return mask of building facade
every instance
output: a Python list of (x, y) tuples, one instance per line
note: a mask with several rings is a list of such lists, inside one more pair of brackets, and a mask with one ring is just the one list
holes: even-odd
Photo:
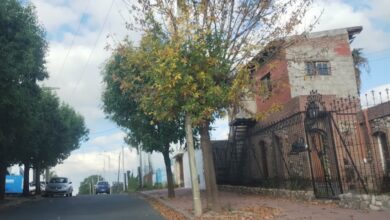
[[(362, 110), (360, 103), (350, 44), (354, 37), (362, 31), (362, 27), (345, 28), (319, 32), (297, 37), (292, 37), (275, 46), (270, 47), (256, 58), (259, 67), (251, 72), (256, 84), (257, 96), (251, 100), (245, 100), (244, 107), (248, 107), (246, 111), (239, 111), (231, 115), (229, 141), (224, 151), (220, 147), (214, 149), (217, 177), (218, 184), (228, 184), (308, 190), (314, 190), (316, 197), (335, 198), (340, 194), (347, 192), (367, 193), (385, 191), (388, 187), (390, 150), (388, 145), (390, 106), (386, 104)], [(261, 121), (254, 121), (247, 112), (264, 115)]]

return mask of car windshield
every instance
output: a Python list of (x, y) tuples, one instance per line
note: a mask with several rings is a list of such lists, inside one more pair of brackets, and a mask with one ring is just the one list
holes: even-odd
[(108, 182), (98, 182), (98, 185), (108, 185)]
[(50, 183), (67, 183), (67, 178), (54, 178), (50, 180)]

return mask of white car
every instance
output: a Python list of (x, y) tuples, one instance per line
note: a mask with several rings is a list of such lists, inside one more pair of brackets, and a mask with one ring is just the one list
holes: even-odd
[(51, 179), (49, 183), (47, 183), (45, 191), (45, 195), (48, 196), (60, 195), (64, 195), (67, 197), (71, 197), (73, 192), (72, 182), (67, 178), (65, 177), (55, 177)]
[[(36, 193), (36, 186), (35, 182), (30, 182), (29, 184), (29, 188), (30, 194), (35, 195)], [(40, 183), (40, 187), (41, 193), (45, 194), (44, 193), (46, 187), (46, 183), (42, 181)]]

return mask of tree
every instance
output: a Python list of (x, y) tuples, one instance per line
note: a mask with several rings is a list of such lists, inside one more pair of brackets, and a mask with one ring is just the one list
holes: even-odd
[(83, 117), (79, 115), (69, 106), (65, 104), (61, 104), (57, 96), (47, 90), (42, 89), (38, 96), (34, 98), (34, 101), (26, 114), (30, 114), (29, 119), (26, 123), (28, 125), (26, 131), (22, 132), (24, 135), (17, 140), (17, 144), (18, 160), (25, 166), (24, 179), (24, 194), (28, 196), (29, 192), (28, 186), (29, 184), (29, 169), (32, 167), (36, 170), (34, 178), (36, 184), (36, 193), (40, 194), (40, 175), (45, 167), (53, 167), (67, 158), (73, 150), (79, 148), (81, 142), (87, 139), (88, 131), (85, 126)]
[[(85, 127), (84, 118), (76, 112), (73, 108), (66, 104), (59, 104), (58, 98), (50, 92), (44, 90), (39, 103), (38, 114), (38, 120), (33, 133), (35, 137), (30, 140), (37, 145), (32, 146), (34, 151), (30, 158), (31, 158), (31, 163), (36, 171), (35, 182), (40, 183), (40, 175), (42, 170), (47, 167), (53, 167), (63, 161), (70, 156), (71, 152), (79, 148), (81, 143), (88, 140), (88, 129)], [(40, 193), (39, 183), (36, 187), (36, 192)]]
[[(205, 172), (208, 206), (214, 210), (219, 210), (216, 184), (211, 151), (209, 128), (211, 122), (222, 115), (229, 108), (240, 104), (241, 98), (247, 96), (251, 86), (249, 71), (246, 67), (252, 58), (257, 54), (270, 42), (284, 38), (288, 35), (296, 33), (295, 28), (301, 21), (312, 0), (259, 1), (211, 1), (207, 0), (197, 1), (180, 0), (176, 1), (156, 1), (142, 0), (139, 7), (133, 6), (132, 14), (136, 16), (134, 26), (141, 29), (146, 33), (159, 31), (165, 38), (167, 42), (163, 44), (154, 44), (143, 58), (143, 62), (151, 63), (149, 70), (145, 72), (145, 77), (150, 82), (143, 92), (144, 96), (139, 101), (147, 113), (162, 119), (169, 119), (172, 115), (185, 114), (188, 122), (200, 129)], [(124, 86), (125, 92), (128, 87)]]
[(92, 175), (86, 178), (80, 183), (79, 190), (78, 194), (81, 195), (85, 195), (94, 194), (94, 188), (93, 188), (97, 183), (99, 181), (104, 181), (104, 179), (102, 176), (98, 175)]
[(354, 64), (355, 77), (357, 85), (358, 92), (360, 95), (361, 85), (361, 76), (363, 71), (369, 73), (370, 71), (369, 63), (367, 58), (363, 56), (363, 52), (362, 54), (363, 49), (361, 48), (354, 48), (352, 51), (353, 64)]
[(56, 177), (57, 177), (57, 175), (55, 171), (54, 170), (46, 169), (48, 170), (45, 170), (49, 172), (45, 173), (44, 180), (45, 182), (49, 182), (51, 178)]
[(16, 148), (17, 140), (25, 135), (24, 131), (28, 131), (27, 124), (29, 114), (26, 114), (26, 109), (28, 109), (34, 96), (38, 94), (38, 87), (36, 82), (44, 79), (48, 76), (44, 65), (46, 61), (44, 57), (47, 49), (47, 45), (43, 28), (39, 24), (33, 5), (22, 6), (19, 0), (4, 0), (0, 5), (0, 44), (0, 122), (0, 199), (4, 198), (5, 188), (5, 175), (7, 166), (12, 164), (18, 162)]
[[(107, 63), (103, 72), (104, 80), (106, 86), (103, 95), (104, 110), (108, 117), (125, 130), (127, 134), (126, 141), (130, 146), (137, 146), (142, 145), (142, 150), (149, 152), (157, 151), (163, 154), (164, 161), (167, 175), (168, 189), (168, 197), (174, 197), (174, 188), (173, 175), (171, 170), (170, 147), (172, 143), (182, 142), (184, 137), (184, 132), (181, 117), (175, 120), (162, 122), (155, 119), (149, 115), (145, 114), (133, 97), (128, 94), (132, 91), (122, 92), (121, 87), (122, 81), (127, 78), (135, 78), (140, 74), (141, 65), (132, 61), (137, 54), (131, 44), (125, 42), (114, 51), (112, 57)], [(133, 86), (142, 87), (142, 82), (138, 82)]]

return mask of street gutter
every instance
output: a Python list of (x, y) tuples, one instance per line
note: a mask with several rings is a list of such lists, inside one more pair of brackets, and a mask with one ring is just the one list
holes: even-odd
[[(140, 191), (136, 193), (148, 202), (150, 202), (146, 200), (151, 200), (160, 204), (165, 208), (176, 213), (176, 214), (184, 219), (192, 220), (196, 218), (195, 217), (190, 215), (187, 213), (171, 205), (165, 201), (157, 197), (155, 197), (141, 191)], [(161, 215), (163, 214), (161, 213), (160, 213)], [(155, 210), (158, 211), (160, 210)]]

